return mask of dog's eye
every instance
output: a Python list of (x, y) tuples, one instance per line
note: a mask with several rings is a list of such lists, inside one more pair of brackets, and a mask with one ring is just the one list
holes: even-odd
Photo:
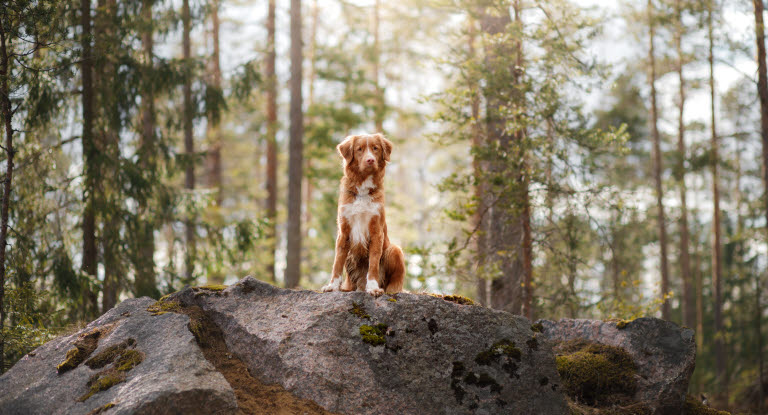
[(374, 146), (373, 149), (374, 150), (378, 150), (378, 146)]

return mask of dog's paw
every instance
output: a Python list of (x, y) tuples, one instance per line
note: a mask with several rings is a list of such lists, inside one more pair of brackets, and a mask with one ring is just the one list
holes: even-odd
[(331, 281), (330, 283), (326, 285), (321, 288), (321, 292), (327, 292), (340, 291), (341, 283), (341, 278), (335, 278), (337, 279)]
[(366, 288), (366, 292), (376, 297), (380, 296), (384, 294), (384, 290), (380, 288), (379, 289), (379, 285), (377, 281), (372, 279), (368, 279), (367, 281)]

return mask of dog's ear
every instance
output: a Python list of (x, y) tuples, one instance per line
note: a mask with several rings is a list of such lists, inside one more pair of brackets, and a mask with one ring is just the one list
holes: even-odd
[(352, 161), (354, 154), (353, 149), (354, 141), (357, 136), (347, 136), (337, 147), (338, 152), (345, 161), (346, 163), (350, 163)]
[(380, 139), (383, 147), (383, 156), (384, 160), (388, 162), (390, 161), (390, 157), (393, 147), (393, 143), (387, 139), (381, 134), (377, 134), (377, 135)]

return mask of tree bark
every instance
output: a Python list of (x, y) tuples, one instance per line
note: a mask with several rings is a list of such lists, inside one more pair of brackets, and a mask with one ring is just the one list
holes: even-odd
[[(765, 208), (766, 226), (768, 231), (768, 70), (766, 66), (765, 29), (763, 14), (764, 14), (764, 6), (762, 0), (753, 0), (755, 15), (755, 24), (757, 49), (758, 77), (758, 94), (760, 103), (761, 117), (762, 158), (763, 162), (762, 170), (763, 174), (764, 194), (763, 199), (766, 204)], [(760, 392), (762, 397), (764, 381), (763, 376), (763, 368), (764, 362), (763, 358), (762, 335), (759, 316), (758, 315), (756, 327), (758, 337), (760, 341), (759, 358), (760, 371), (759, 378)], [(759, 290), (758, 292), (757, 304), (760, 309)], [(761, 397), (761, 410), (764, 402)]]
[(275, 67), (276, 62), (275, 39), (275, 0), (269, 0), (267, 22), (267, 49), (266, 70), (267, 120), (266, 183), (267, 196), (266, 203), (266, 215), (269, 220), (266, 238), (269, 242), (269, 251), (267, 267), (267, 274), (274, 283), (276, 279), (275, 265), (276, 245), (276, 237), (277, 175), (277, 145), (276, 141), (277, 123), (277, 81)]
[[(506, 132), (507, 122), (498, 111), (502, 98), (496, 95), (495, 88), (513, 88), (512, 95), (516, 105), (524, 105), (524, 97), (520, 90), (520, 75), (515, 67), (522, 62), (522, 39), (518, 38), (513, 45), (486, 45), (486, 70), (490, 72), (506, 71), (513, 78), (510, 85), (487, 85), (486, 108), (488, 143), (498, 147), (497, 155), (489, 163), (490, 174), (496, 178), (504, 178), (505, 185), (499, 186), (489, 184), (489, 191), (496, 193), (495, 201), (490, 211), (489, 226), (488, 250), (493, 253), (490, 259), (500, 270), (501, 274), (491, 282), (491, 307), (517, 314), (521, 314), (526, 296), (524, 287), (527, 269), (526, 261), (530, 259), (526, 250), (526, 215), (527, 179), (525, 175), (525, 155), (521, 144), (516, 146), (520, 150), (514, 150), (514, 142), (524, 140), (524, 131), (519, 129), (511, 134)], [(481, 19), (481, 29), (493, 37), (506, 31), (511, 22), (510, 13), (499, 11), (493, 15), (484, 10)], [(521, 26), (521, 1), (517, 0), (514, 5), (516, 23)], [(515, 65), (507, 62), (511, 56), (515, 56)], [(504, 159), (511, 156), (513, 160)]]
[[(485, 142), (480, 122), (480, 105), (479, 86), (475, 81), (468, 86), (473, 93), (471, 101), (472, 125), (473, 167), (473, 172), (476, 182), (474, 189), (474, 195), (476, 206), (472, 221), (475, 232), (474, 240), (475, 244), (475, 267), (477, 278), (477, 302), (483, 305), (490, 305), (489, 294), (489, 280), (483, 277), (484, 273), (485, 258), (487, 257), (487, 240), (488, 233), (486, 216), (488, 204), (485, 184), (482, 178), (487, 164), (479, 153)], [(474, 20), (470, 20), (468, 31), (468, 51), (469, 59), (473, 60), (477, 58), (474, 44), (476, 37)]]
[[(649, 80), (651, 100), (651, 114), (650, 125), (653, 143), (653, 170), (657, 203), (657, 222), (659, 235), (661, 270), (661, 298), (665, 299), (669, 291), (669, 280), (667, 246), (666, 219), (663, 199), (662, 176), (662, 159), (660, 137), (658, 129), (658, 119), (657, 96), (655, 84), (656, 80), (655, 41), (655, 18), (652, 0), (648, 0), (647, 7), (649, 30)], [(662, 319), (670, 320), (670, 303), (665, 300), (662, 304)]]
[(681, 277), (683, 284), (683, 324), (688, 327), (693, 327), (695, 323), (695, 297), (690, 267), (689, 231), (688, 222), (687, 199), (687, 189), (685, 179), (686, 173), (685, 162), (686, 156), (684, 112), (686, 97), (686, 85), (683, 68), (684, 64), (684, 57), (682, 49), (682, 40), (684, 28), (682, 18), (682, 0), (676, 0), (675, 6), (676, 10), (676, 19), (675, 44), (677, 55), (677, 69), (679, 81), (678, 101), (678, 136), (677, 144), (678, 156), (677, 163), (680, 197), (680, 255)]
[(102, 233), (101, 240), (104, 268), (104, 279), (102, 293), (102, 314), (114, 307), (117, 302), (121, 285), (120, 279), (124, 274), (121, 270), (122, 265), (119, 258), (120, 232), (119, 199), (116, 192), (110, 191), (118, 188), (118, 171), (120, 163), (119, 135), (120, 127), (120, 112), (114, 92), (113, 83), (117, 78), (114, 56), (120, 41), (116, 39), (114, 26), (117, 10), (116, 0), (99, 0), (94, 33), (95, 48), (99, 57), (94, 77), (98, 93), (98, 106), (103, 112), (103, 124), (98, 133), (98, 144), (105, 162), (100, 172), (102, 178), (97, 197), (102, 207), (99, 216), (102, 222)]
[(716, 95), (714, 71), (714, 50), (713, 17), (714, 9), (713, 0), (709, 0), (708, 5), (708, 32), (709, 46), (708, 50), (709, 72), (709, 81), (711, 105), (711, 165), (713, 200), (713, 219), (712, 223), (713, 229), (712, 260), (714, 303), (715, 355), (718, 383), (723, 386), (722, 402), (727, 409), (728, 401), (728, 384), (727, 361), (722, 311), (722, 303), (723, 299), (722, 290), (721, 215), (719, 203), (720, 199), (719, 193), (718, 152), (718, 140), (716, 124)]
[[(185, 170), (185, 189), (191, 194), (195, 186), (195, 159), (193, 133), (193, 121), (191, 65), (190, 16), (189, 0), (183, 0), (182, 10), (183, 30), (183, 53), (185, 77), (183, 89), (183, 115), (184, 147), (187, 164)], [(186, 243), (184, 277), (185, 283), (189, 283), (193, 280), (196, 255), (196, 235), (194, 215), (190, 213), (185, 220)]]
[[(142, 21), (145, 29), (142, 33), (143, 55), (145, 66), (143, 74), (143, 85), (141, 111), (141, 132), (139, 148), (139, 166), (146, 172), (155, 171), (155, 99), (152, 84), (153, 56), (153, 18), (152, 9), (154, 0), (143, 0), (141, 13)], [(155, 298), (159, 295), (156, 284), (155, 265), (154, 261), (155, 243), (154, 233), (155, 229), (155, 221), (149, 209), (149, 202), (145, 199), (140, 202), (141, 220), (139, 227), (139, 236), (140, 244), (138, 250), (139, 255), (134, 262), (136, 273), (134, 287), (136, 297), (147, 296)]]
[[(208, 128), (209, 148), (207, 154), (208, 187), (214, 189), (215, 195), (215, 202), (217, 206), (221, 206), (222, 200), (222, 177), (221, 154), (222, 142), (220, 129), (218, 120), (214, 120), (213, 117), (209, 117), (208, 124)], [(214, 88), (221, 90), (222, 86), (222, 77), (220, 63), (220, 46), (219, 35), (220, 31), (219, 10), (219, 0), (214, 0), (211, 4), (212, 35), (213, 51), (210, 64), (211, 66), (211, 81)]]
[(303, 153), (303, 121), (302, 98), (302, 35), (301, 0), (291, 0), (291, 21), (290, 25), (291, 39), (291, 74), (290, 87), (291, 91), (290, 106), (289, 176), (288, 197), (287, 250), (285, 278), (285, 285), (289, 288), (298, 287), (300, 280), (301, 250), (301, 213)]
[(385, 107), (383, 90), (380, 85), (380, 57), (381, 53), (380, 32), (380, 0), (376, 0), (374, 6), (374, 41), (373, 76), (376, 92), (375, 126), (376, 132), (383, 133), (384, 109)]
[(12, 179), (13, 175), (15, 151), (13, 145), (12, 108), (10, 98), (10, 87), (9, 83), (10, 73), (10, 39), (5, 35), (8, 28), (4, 27), (4, 22), (0, 21), (0, 102), (5, 133), (6, 171), (3, 183), (2, 203), (0, 213), (0, 374), (5, 371), (4, 349), (4, 325), (6, 316), (4, 303), (6, 272), (6, 254), (9, 212)]
[[(317, 28), (319, 15), (318, 0), (313, 0), (312, 9), (312, 21), (310, 39), (309, 64), (308, 95), (307, 107), (310, 108), (314, 105), (314, 95), (316, 75), (316, 59), (317, 37)], [(307, 239), (311, 218), (312, 220), (312, 212), (313, 184), (310, 175), (312, 163), (312, 158), (306, 160), (305, 190), (304, 203), (305, 207), (304, 212), (304, 219), (303, 238)], [(308, 122), (311, 122), (311, 118)]]
[[(82, 117), (83, 121), (82, 134), (84, 188), (83, 199), (84, 206), (82, 222), (83, 252), (81, 269), (84, 273), (95, 279), (97, 272), (97, 254), (95, 204), (96, 189), (98, 184), (97, 176), (99, 172), (98, 159), (98, 150), (95, 144), (93, 127), (94, 119), (94, 112), (93, 61), (91, 39), (92, 28), (91, 7), (90, 0), (81, 0), (81, 46), (82, 50), (81, 63), (82, 91)], [(82, 317), (87, 320), (98, 315), (98, 300), (97, 295), (87, 282), (82, 288)]]

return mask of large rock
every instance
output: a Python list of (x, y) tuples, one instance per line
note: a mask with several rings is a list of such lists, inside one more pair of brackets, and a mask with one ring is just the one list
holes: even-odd
[[(206, 413), (227, 414), (237, 413), (237, 405), (233, 390), (222, 375), (205, 359), (192, 334), (187, 328), (189, 317), (183, 314), (167, 313), (153, 316), (147, 309), (155, 301), (148, 298), (126, 300), (79, 332), (50, 341), (26, 356), (0, 378), (0, 415), (31, 415), (82, 414), (109, 408), (109, 414), (139, 414), (202, 413), (199, 408), (216, 408)], [(117, 361), (92, 370), (85, 364), (91, 357), (106, 356), (104, 352), (117, 345), (125, 345), (124, 349), (138, 352), (140, 362), (128, 370), (117, 371)], [(124, 376), (124, 381), (84, 399), (90, 390), (88, 384), (90, 377), (99, 374)], [(68, 353), (76, 343), (82, 346), (82, 359), (70, 360), (69, 371), (63, 365), (61, 374), (56, 367), (68, 360)], [(90, 342), (90, 348), (83, 344)]]
[(278, 383), (299, 397), (313, 400), (328, 410), (346, 414), (563, 414), (567, 412), (550, 346), (531, 330), (531, 323), (525, 318), (477, 306), (461, 305), (431, 296), (408, 294), (375, 298), (363, 292), (343, 293), (323, 293), (279, 289), (251, 278), (247, 278), (219, 293), (187, 290), (173, 296), (184, 304), (198, 304), (223, 331), (228, 348), (245, 362), (253, 374), (269, 383)]
[(671, 322), (653, 318), (640, 318), (630, 322), (622, 321), (603, 321), (576, 319), (562, 319), (558, 321), (539, 320), (543, 327), (543, 335), (555, 343), (576, 340), (584, 340), (589, 342), (622, 348), (628, 352), (636, 365), (637, 381), (636, 400), (642, 402), (656, 414), (681, 414), (690, 377), (695, 367), (695, 347), (694, 330), (682, 328)]

